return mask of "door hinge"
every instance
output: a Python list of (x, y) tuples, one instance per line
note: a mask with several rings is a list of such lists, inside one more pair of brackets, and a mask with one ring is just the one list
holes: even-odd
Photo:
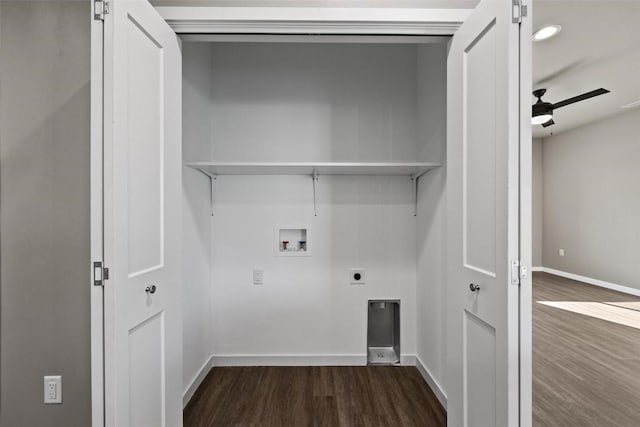
[(104, 281), (109, 279), (109, 268), (104, 268), (102, 262), (94, 262), (93, 264), (94, 286), (104, 286)]
[(520, 285), (521, 281), (527, 278), (528, 272), (527, 267), (523, 266), (519, 260), (515, 260), (511, 262), (511, 284), (516, 285)]
[(94, 19), (97, 20), (104, 21), (105, 17), (105, 15), (109, 14), (109, 8), (110, 4), (108, 1), (104, 0), (94, 0)]
[(518, 24), (522, 23), (522, 19), (527, 16), (528, 10), (528, 6), (523, 4), (523, 0), (512, 0), (512, 22)]
[(511, 263), (511, 284), (514, 285), (519, 285), (520, 283), (520, 262), (517, 260), (513, 260)]

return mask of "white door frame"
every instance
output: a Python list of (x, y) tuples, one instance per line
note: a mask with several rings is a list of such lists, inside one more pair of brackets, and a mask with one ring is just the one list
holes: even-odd
[[(532, 87), (532, 66), (520, 67), (520, 91), (521, 95), (520, 104), (521, 115), (520, 119), (519, 186), (520, 196), (519, 216), (521, 273), (520, 282), (519, 309), (520, 318), (519, 327), (519, 340), (520, 394), (519, 398), (520, 408), (520, 427), (532, 427), (532, 275), (531, 271), (532, 266), (532, 155), (531, 100), (529, 93)], [(527, 0), (528, 16), (522, 20), (520, 32), (520, 58), (531, 58), (532, 52), (532, 44), (530, 35), (532, 34), (532, 3)]]
[(91, 240), (90, 247), (91, 259), (89, 287), (91, 286), (90, 298), (91, 310), (91, 387), (92, 427), (103, 427), (105, 422), (104, 363), (104, 295), (102, 286), (96, 286), (94, 282), (96, 271), (93, 262), (103, 263), (103, 164), (103, 34), (103, 22), (94, 18), (94, 11), (93, 0), (88, 0), (91, 5), (90, 9), (91, 31), (91, 70), (90, 95), (91, 99), (90, 126), (90, 231)]
[[(361, 8), (251, 7), (180, 7), (156, 7), (161, 15), (178, 34), (298, 34), (349, 35), (452, 36), (471, 11), (464, 9)], [(91, 108), (91, 261), (102, 261), (103, 252), (102, 217), (103, 103), (103, 67), (102, 22), (93, 20), (93, 0), (89, 0), (91, 4)], [(104, 427), (104, 366), (103, 293), (101, 287), (93, 286), (93, 265), (91, 271), (91, 287), (92, 421), (94, 427)], [(520, 141), (520, 255), (522, 266), (531, 269), (531, 131), (529, 124), (529, 98), (521, 100), (522, 121)], [(531, 427), (531, 273), (521, 280), (519, 305), (520, 317), (519, 333), (520, 339), (520, 427)], [(521, 55), (531, 55), (531, 21), (530, 17), (523, 20), (520, 43)], [(531, 70), (522, 69), (521, 84), (530, 86)]]

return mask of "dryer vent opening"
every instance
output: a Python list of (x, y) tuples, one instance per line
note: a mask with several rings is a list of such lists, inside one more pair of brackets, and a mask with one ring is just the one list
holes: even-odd
[(397, 300), (368, 300), (368, 307), (367, 353), (367, 361), (368, 365), (391, 365), (400, 363), (400, 302)]

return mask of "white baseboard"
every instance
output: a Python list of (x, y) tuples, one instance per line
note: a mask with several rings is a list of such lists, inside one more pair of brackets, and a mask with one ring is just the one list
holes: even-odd
[[(230, 355), (212, 355), (213, 365), (218, 367), (233, 366), (364, 366), (367, 364), (366, 355), (362, 354), (330, 355), (319, 355), (309, 354), (297, 355), (287, 354), (265, 355), (243, 354), (234, 354)], [(401, 355), (401, 365), (410, 366), (414, 366), (416, 362), (416, 355)]]
[(539, 272), (544, 271), (544, 267), (540, 266), (535, 266), (537, 267), (531, 267), (531, 271), (534, 272)]
[(194, 377), (189, 385), (183, 394), (183, 409), (187, 405), (193, 396), (195, 392), (201, 384), (204, 379), (213, 365), (213, 356), (211, 356), (205, 362), (197, 373)]
[(597, 286), (620, 292), (636, 296), (640, 296), (640, 289), (637, 289), (601, 280), (587, 277), (554, 269), (545, 267), (542, 267), (542, 271), (551, 274), (567, 278), (578, 281)]
[(415, 355), (401, 355), (401, 366), (416, 366), (417, 356)]
[(416, 359), (416, 366), (418, 370), (421, 374), (424, 379), (436, 396), (441, 404), (446, 411), (447, 405), (447, 398), (446, 394), (441, 386), (435, 379), (428, 369), (417, 356)]

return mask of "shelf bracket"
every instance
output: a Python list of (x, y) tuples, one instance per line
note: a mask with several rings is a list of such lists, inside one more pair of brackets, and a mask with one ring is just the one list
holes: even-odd
[(313, 188), (313, 198), (314, 212), (314, 216), (318, 216), (317, 211), (317, 206), (316, 189), (317, 183), (319, 176), (317, 170), (314, 168), (312, 176)]
[(215, 212), (214, 208), (215, 206), (216, 187), (217, 179), (217, 175), (206, 171), (200, 168), (196, 168), (196, 170), (203, 174), (209, 179), (210, 193), (210, 204), (211, 216), (214, 216)]
[(415, 174), (410, 176), (412, 186), (413, 206), (414, 204), (413, 216), (417, 218), (418, 202), (418, 181), (420, 177), (420, 175), (415, 175)]
[(414, 174), (410, 176), (412, 185), (412, 192), (413, 196), (414, 210), (413, 214), (416, 218), (417, 217), (418, 209), (418, 191), (419, 179), (428, 172), (429, 172), (429, 170), (416, 174)]

